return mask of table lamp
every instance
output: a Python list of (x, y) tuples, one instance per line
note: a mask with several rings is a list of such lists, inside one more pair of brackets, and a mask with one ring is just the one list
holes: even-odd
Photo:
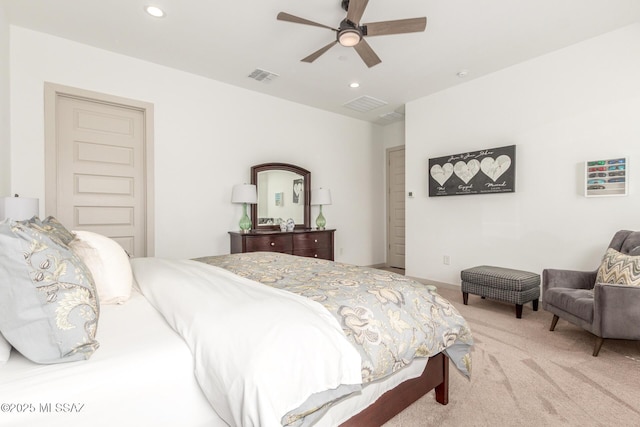
[(0, 221), (9, 218), (16, 220), (25, 220), (33, 217), (39, 215), (39, 202), (37, 198), (18, 197), (17, 193), (14, 197), (4, 197), (0, 198)]
[(233, 186), (231, 201), (233, 203), (239, 203), (243, 204), (243, 215), (240, 220), (239, 225), (240, 228), (243, 233), (248, 233), (252, 227), (252, 223), (247, 213), (247, 204), (253, 204), (257, 203), (257, 196), (256, 185), (250, 184), (238, 184)]
[(320, 188), (312, 191), (311, 204), (314, 205), (319, 205), (320, 209), (319, 214), (316, 220), (316, 224), (318, 229), (323, 230), (326, 224), (326, 220), (323, 215), (322, 210), (322, 205), (331, 205), (332, 203), (330, 190), (328, 189)]

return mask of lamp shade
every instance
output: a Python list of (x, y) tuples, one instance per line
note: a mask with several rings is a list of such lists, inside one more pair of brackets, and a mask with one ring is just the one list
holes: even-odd
[(238, 184), (233, 186), (232, 192), (231, 203), (249, 203), (253, 204), (257, 203), (257, 196), (256, 185), (250, 184)]
[(332, 203), (330, 189), (319, 188), (312, 191), (311, 202), (312, 205), (331, 205)]
[(0, 198), (0, 221), (9, 218), (16, 220), (24, 220), (29, 219), (39, 214), (39, 202), (37, 198), (17, 197), (6, 197)]

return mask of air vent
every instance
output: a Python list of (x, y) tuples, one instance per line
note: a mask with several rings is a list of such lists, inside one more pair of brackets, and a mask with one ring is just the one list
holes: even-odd
[(396, 121), (404, 119), (404, 114), (399, 113), (395, 111), (391, 111), (393, 112), (390, 112), (379, 115), (380, 119), (387, 121)]
[(399, 122), (400, 120), (404, 120), (404, 114), (400, 113), (396, 111), (390, 111), (392, 112), (381, 114), (379, 115), (377, 121), (376, 119), (376, 123), (383, 125), (384, 125), (395, 122)]
[(248, 77), (260, 82), (267, 83), (269, 83), (278, 77), (280, 75), (265, 70), (259, 69), (255, 69)]
[(342, 106), (361, 112), (367, 112), (383, 106), (387, 104), (387, 102), (368, 96), (363, 96), (350, 101)]

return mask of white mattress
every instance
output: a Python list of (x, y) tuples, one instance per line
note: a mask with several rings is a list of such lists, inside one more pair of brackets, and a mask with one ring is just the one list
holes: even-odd
[[(97, 335), (100, 347), (88, 361), (39, 366), (27, 360), (13, 349), (9, 362), (0, 366), (0, 404), (6, 404), (0, 413), (0, 426), (70, 427), (90, 425), (95, 426), (167, 426), (212, 427), (227, 426), (213, 410), (202, 393), (195, 379), (193, 357), (181, 337), (171, 329), (164, 319), (140, 293), (134, 291), (130, 300), (125, 305), (102, 305)], [(333, 406), (317, 423), (317, 427), (335, 427), (368, 406), (383, 393), (403, 381), (421, 375), (427, 359), (416, 359), (411, 365), (389, 378), (366, 386), (362, 392), (350, 396)]]
[[(0, 404), (22, 404), (23, 413), (14, 408), (8, 413), (5, 405), (0, 413), (0, 425), (5, 426), (148, 426), (212, 426), (223, 425), (200, 391), (193, 374), (193, 358), (181, 337), (171, 330), (163, 318), (142, 295), (134, 291), (131, 299), (123, 305), (102, 305), (97, 333), (100, 347), (90, 359), (86, 361), (49, 365), (34, 364), (13, 350), (9, 361), (0, 367)], [(84, 405), (79, 412), (56, 412), (56, 409), (74, 409)], [(45, 409), (45, 404), (51, 404), (51, 413)]]

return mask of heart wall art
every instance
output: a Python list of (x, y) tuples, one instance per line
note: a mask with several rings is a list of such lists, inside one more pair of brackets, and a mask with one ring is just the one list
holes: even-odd
[(429, 159), (429, 197), (442, 196), (476, 194), (487, 194), (515, 192), (515, 145), (482, 150)]

